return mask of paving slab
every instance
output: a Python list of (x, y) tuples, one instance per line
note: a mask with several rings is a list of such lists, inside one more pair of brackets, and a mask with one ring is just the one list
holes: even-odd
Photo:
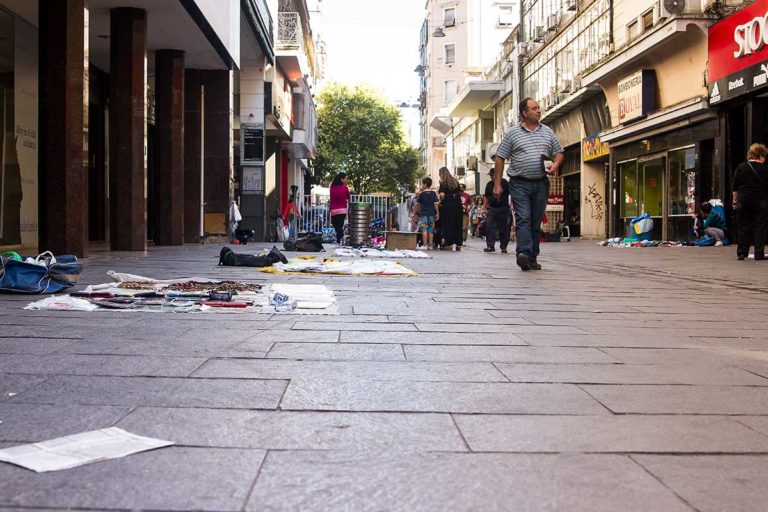
[(372, 332), (393, 331), (404, 332), (417, 331), (416, 327), (411, 323), (399, 323), (395, 324), (391, 323), (355, 323), (345, 324), (310, 321), (298, 321), (293, 325), (292, 329), (300, 331), (359, 331)]
[(503, 382), (509, 382), (493, 364), (486, 362), (454, 363), (424, 362), (348, 361), (309, 361), (234, 359), (211, 359), (193, 373), (194, 377), (210, 378), (311, 379), (336, 379), (369, 381), (380, 380), (411, 381)]
[(454, 415), (455, 421), (473, 452), (541, 452), (564, 453), (570, 452), (609, 453), (631, 452), (648, 453), (768, 453), (768, 436), (763, 435), (729, 418), (717, 416), (648, 416), (634, 415), (610, 416), (537, 416), (460, 415)]
[(405, 357), (402, 346), (398, 344), (358, 344), (348, 343), (344, 344), (316, 343), (276, 343), (266, 356), (271, 359), (334, 360), (352, 361), (356, 360), (369, 361), (404, 361)]
[(368, 332), (364, 333), (351, 331), (343, 331), (338, 339), (342, 343), (400, 343), (409, 345), (517, 345), (524, 346), (529, 345), (516, 335), (504, 333), (498, 333), (491, 337), (469, 335), (465, 333), (421, 332)]
[(313, 410), (431, 412), (531, 414), (604, 414), (606, 410), (577, 387), (572, 385), (452, 382), (374, 381), (307, 380), (293, 379), (290, 384), (281, 405), (283, 410)]
[(415, 361), (482, 361), (505, 362), (548, 363), (556, 364), (563, 363), (618, 363), (616, 359), (594, 348), (552, 347), (539, 347), (517, 346), (504, 347), (496, 346), (468, 346), (404, 346), (407, 359)]
[(623, 510), (691, 511), (688, 507), (661, 484), (626, 457), (611, 455), (522, 455), (500, 454), (432, 454), (396, 455), (355, 452), (269, 452), (246, 509), (256, 511), (309, 510), (401, 511), (430, 510), (474, 511), (479, 510), (549, 511), (560, 510), (597, 512), (617, 510), (618, 503)]
[(48, 378), (48, 376), (13, 374), (4, 374), (0, 373), (0, 403), (26, 390), (42, 383)]
[(707, 348), (706, 344), (698, 339), (678, 336), (670, 337), (654, 333), (643, 336), (627, 336), (623, 334), (603, 335), (586, 334), (574, 335), (528, 334), (523, 333), (516, 336), (532, 346), (549, 346), (566, 347), (570, 346), (583, 347), (628, 348), (657, 348), (661, 349), (680, 348)]
[(674, 364), (708, 366), (756, 363), (768, 360), (768, 354), (754, 351), (734, 351), (722, 350), (709, 347), (703, 347), (698, 349), (666, 349), (620, 348), (603, 348), (604, 352), (627, 364)]
[(722, 415), (768, 415), (768, 387), (713, 386), (625, 385), (583, 385), (582, 388), (616, 414), (699, 414)]
[(360, 412), (349, 413), (289, 411), (245, 411), (214, 409), (138, 408), (120, 422), (118, 426), (141, 435), (174, 440), (179, 444), (208, 447), (220, 447), (261, 448), (275, 450), (323, 450), (426, 451), (465, 452), (466, 448), (450, 415), (445, 414), (374, 413)]
[(594, 364), (520, 364), (496, 363), (496, 367), (513, 382), (571, 383), (580, 384), (656, 384), (744, 386), (768, 386), (768, 379), (739, 368), (729, 367), (708, 367), (676, 365)]
[(39, 474), (8, 464), (0, 464), (0, 503), (5, 506), (67, 508), (150, 510), (175, 510), (240, 511), (266, 453), (260, 450), (170, 447), (62, 471)]
[(418, 323), (415, 324), (419, 331), (424, 332), (451, 332), (474, 333), (506, 333), (518, 335), (528, 333), (543, 333), (551, 335), (560, 334), (584, 334), (586, 331), (576, 327), (566, 326), (546, 326), (524, 325), (477, 324), (467, 324), (463, 325), (435, 323)]
[(0, 358), (0, 372), (46, 375), (97, 375), (138, 376), (161, 376), (176, 377), (188, 375), (205, 362), (206, 358), (172, 357), (157, 357), (143, 356), (55, 354), (43, 355), (10, 355)]
[(110, 427), (130, 412), (131, 408), (123, 406), (87, 406), (67, 404), (62, 405), (25, 404), (5, 402), (0, 404), (0, 440), (22, 443), (37, 442), (82, 432)]
[(67, 339), (60, 339), (20, 338), (8, 338), (0, 337), (0, 354), (46, 354), (58, 351), (74, 343), (77, 340)]
[(275, 409), (285, 389), (287, 382), (283, 380), (191, 379), (127, 377), (53, 376), (44, 382), (9, 399), (13, 403), (112, 405), (175, 407), (209, 407), (255, 409)]
[(701, 512), (727, 511), (732, 512), (751, 512), (765, 509), (765, 505), (768, 501), (768, 456), (754, 456), (750, 455), (738, 456), (727, 455), (717, 456), (687, 456), (633, 455), (634, 459), (679, 496)]

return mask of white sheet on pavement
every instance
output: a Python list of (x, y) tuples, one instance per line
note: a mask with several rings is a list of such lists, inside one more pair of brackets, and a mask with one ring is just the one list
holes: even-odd
[(22, 445), (0, 450), (0, 461), (11, 463), (38, 472), (46, 472), (72, 468), (95, 462), (123, 457), (132, 454), (173, 445), (173, 442), (145, 437), (136, 435), (116, 427), (90, 431), (36, 443)]
[(336, 248), (334, 255), (340, 257), (352, 257), (375, 258), (404, 258), (427, 259), (432, 259), (432, 256), (423, 251), (411, 250), (388, 250), (368, 248), (355, 249), (353, 248)]
[(264, 272), (289, 272), (319, 274), (380, 276), (413, 276), (418, 274), (395, 261), (378, 259), (364, 259), (363, 260), (341, 261), (300, 260), (291, 260), (286, 264), (278, 262), (271, 267), (266, 267), (260, 271)]

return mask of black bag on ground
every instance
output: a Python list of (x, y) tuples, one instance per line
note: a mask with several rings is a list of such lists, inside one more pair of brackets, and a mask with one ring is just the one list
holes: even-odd
[(315, 233), (310, 233), (305, 236), (292, 240), (286, 240), (283, 245), (285, 251), (314, 252), (324, 252), (325, 250), (322, 241), (322, 236)]
[(220, 253), (219, 266), (236, 266), (259, 267), (266, 267), (271, 266), (275, 263), (280, 262), (287, 263), (287, 258), (274, 246), (268, 255), (260, 256), (249, 254), (240, 254), (236, 253), (227, 247), (223, 247)]

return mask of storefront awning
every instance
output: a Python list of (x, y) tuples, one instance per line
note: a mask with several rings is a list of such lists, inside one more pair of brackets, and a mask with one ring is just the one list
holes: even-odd
[(469, 82), (451, 102), (446, 109), (449, 116), (456, 117), (468, 117), (476, 115), (477, 111), (481, 110), (490, 104), (495, 97), (504, 91), (504, 85), (502, 81), (485, 81), (480, 80)]

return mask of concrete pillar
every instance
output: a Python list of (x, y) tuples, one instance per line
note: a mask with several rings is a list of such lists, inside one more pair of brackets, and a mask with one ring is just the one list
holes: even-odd
[(233, 162), (232, 97), (231, 72), (227, 70), (207, 70), (202, 72), (204, 91), (203, 113), (204, 117), (204, 142), (203, 161), (205, 216), (206, 233), (227, 233), (229, 207), (232, 195)]
[(40, 250), (50, 250), (56, 254), (68, 253), (87, 257), (87, 206), (88, 202), (87, 161), (88, 57), (87, 0), (39, 0), (40, 63), (39, 74), (40, 150), (39, 154), (40, 192)]
[(200, 70), (186, 69), (185, 73), (184, 90), (184, 172), (183, 205), (184, 213), (183, 231), (184, 242), (195, 243), (200, 240), (202, 217), (201, 212), (203, 199), (202, 192), (202, 162), (203, 120), (202, 113), (203, 89)]
[(154, 237), (155, 245), (182, 245), (184, 237), (184, 52), (176, 50), (158, 50), (155, 55), (155, 95), (156, 100), (155, 143), (155, 185), (156, 195)]
[(127, 8), (111, 9), (110, 60), (110, 117), (109, 121), (110, 155), (110, 241), (112, 250), (144, 250), (146, 245), (146, 99), (147, 74), (146, 70), (147, 26), (146, 13), (143, 9)]

